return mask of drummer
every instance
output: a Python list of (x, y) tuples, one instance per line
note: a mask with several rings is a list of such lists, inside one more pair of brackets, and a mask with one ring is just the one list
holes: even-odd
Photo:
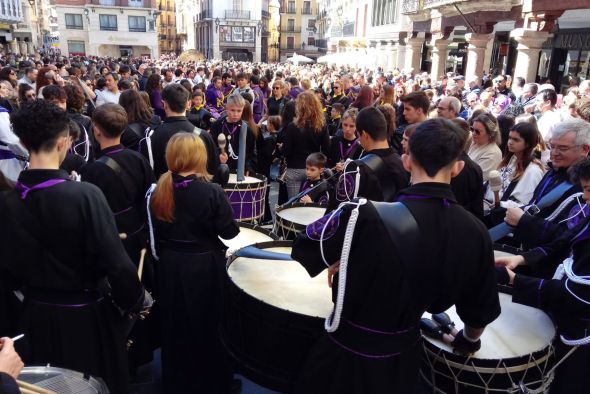
[[(24, 365), (20, 357), (14, 348), (14, 342), (9, 338), (5, 337), (0, 339), (0, 394), (17, 394), (20, 392), (16, 381), (15, 380), (19, 375)], [(2, 316), (3, 320), (7, 318), (7, 316)]]
[[(562, 335), (571, 340), (590, 336), (590, 283), (587, 279), (590, 274), (590, 219), (585, 219), (573, 229), (563, 234), (553, 242), (517, 256), (497, 258), (496, 264), (507, 268), (499, 270), (501, 283), (508, 283), (514, 286), (513, 301), (542, 309), (548, 312), (554, 320)], [(556, 371), (556, 378), (552, 386), (552, 393), (586, 393), (590, 385), (588, 374), (590, 370), (590, 349), (586, 346), (580, 346)], [(563, 265), (571, 265), (570, 274), (560, 273), (561, 267), (555, 274), (553, 279), (542, 279), (527, 276), (513, 271), (516, 267), (523, 265), (555, 267), (556, 260), (563, 260)], [(579, 183), (583, 191), (583, 199), (590, 206), (590, 159), (586, 158), (573, 165), (570, 171), (573, 183)], [(560, 341), (557, 345), (558, 361), (570, 348)], [(546, 271), (538, 268), (534, 271)], [(580, 282), (579, 278), (587, 278)]]
[[(333, 298), (335, 302), (334, 313), (327, 323), (328, 329), (312, 350), (301, 372), (295, 393), (414, 393), (419, 380), (419, 320), (424, 312), (442, 312), (454, 304), (466, 328), (457, 334), (453, 343), (455, 350), (462, 353), (473, 353), (480, 348), (480, 337), (485, 327), (500, 314), (500, 306), (494, 271), (492, 243), (483, 224), (456, 202), (449, 185), (451, 179), (461, 171), (463, 164), (458, 158), (463, 149), (464, 142), (452, 122), (438, 118), (426, 121), (419, 125), (409, 141), (410, 154), (403, 157), (404, 166), (412, 175), (413, 186), (401, 191), (399, 197), (417, 224), (411, 227), (420, 234), (403, 240), (390, 236), (390, 231), (395, 231), (398, 222), (396, 216), (379, 213), (374, 203), (361, 199), (345, 203), (335, 212), (308, 226), (305, 235), (300, 235), (294, 243), (292, 257), (303, 265), (311, 276), (316, 276), (329, 266), (328, 277), (334, 276)], [(392, 209), (391, 204), (383, 204), (380, 209)], [(352, 236), (352, 242), (346, 242), (343, 238)], [(351, 218), (357, 215), (356, 223)]]
[(373, 201), (394, 201), (395, 195), (402, 189), (408, 186), (409, 182), (408, 174), (404, 169), (399, 155), (389, 146), (386, 120), (384, 116), (377, 108), (368, 107), (361, 110), (356, 117), (356, 130), (359, 135), (360, 144), (364, 150), (363, 157), (372, 154), (380, 158), (378, 168), (372, 168), (366, 165), (357, 166), (356, 162), (350, 163), (344, 167), (343, 172), (335, 188), (335, 196), (329, 201), (328, 211), (335, 209), (339, 203), (350, 200), (357, 196), (364, 197)]
[[(309, 155), (306, 160), (306, 179), (301, 183), (300, 193), (310, 190), (318, 186), (323, 181), (325, 167), (327, 160), (326, 156), (320, 152), (316, 152)], [(321, 205), (327, 205), (329, 198), (329, 194), (326, 188), (320, 190), (319, 186), (314, 192), (304, 195), (299, 201), (303, 203), (317, 203)]]

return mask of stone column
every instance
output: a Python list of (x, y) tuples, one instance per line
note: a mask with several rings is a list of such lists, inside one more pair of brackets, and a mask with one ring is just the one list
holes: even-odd
[(468, 51), (467, 62), (465, 70), (465, 75), (468, 76), (475, 75), (480, 76), (483, 74), (486, 48), (489, 42), (492, 38), (492, 34), (467, 33), (465, 37), (468, 44)]
[(19, 51), (19, 47), (18, 43), (16, 39), (13, 39), (10, 43), (10, 51), (15, 54), (17, 54)]
[(393, 68), (397, 68), (401, 71), (404, 67), (406, 58), (406, 46), (401, 39), (395, 46), (397, 50), (395, 62)]
[(544, 42), (552, 36), (552, 34), (548, 32), (529, 30), (523, 28), (519, 28), (512, 31), (510, 36), (518, 42), (517, 51), (518, 52), (513, 79), (517, 77), (523, 77), (527, 82), (534, 81), (536, 76), (541, 48)]
[(30, 54), (34, 54), (35, 52), (34, 46), (32, 42), (27, 42), (27, 53)]
[(26, 55), (27, 53), (27, 43), (24, 41), (19, 41), (19, 53), (22, 55)]
[(494, 45), (495, 38), (493, 33), (491, 39), (488, 43), (485, 50), (484, 56), (483, 69), (485, 73), (489, 72), (490, 67), (492, 58), (492, 54)]
[(440, 36), (433, 36), (431, 43), (433, 48), (432, 53), (432, 59), (431, 78), (436, 81), (441, 75), (445, 73), (445, 67), (447, 56), (447, 47), (450, 42), (449, 40)]
[(407, 39), (406, 50), (405, 64), (404, 69), (407, 71), (414, 71), (412, 72), (417, 73), (421, 72), (420, 67), (423, 42), (424, 44), (424, 39), (419, 37), (416, 37)]
[(396, 49), (393, 45), (393, 41), (389, 41), (386, 47), (387, 62), (385, 68), (384, 66), (384, 71), (394, 70), (392, 69), (395, 67), (396, 61)]

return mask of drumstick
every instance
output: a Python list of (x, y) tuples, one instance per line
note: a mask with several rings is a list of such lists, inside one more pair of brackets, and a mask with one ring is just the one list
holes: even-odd
[(54, 391), (43, 388), (20, 380), (16, 380), (22, 394), (59, 394)]
[(127, 238), (127, 234), (125, 233), (119, 233), (119, 238), (122, 240), (126, 240)]
[(138, 275), (140, 282), (142, 278), (142, 277), (144, 262), (145, 257), (147, 250), (146, 248), (143, 248), (140, 253), (140, 259), (138, 269)]

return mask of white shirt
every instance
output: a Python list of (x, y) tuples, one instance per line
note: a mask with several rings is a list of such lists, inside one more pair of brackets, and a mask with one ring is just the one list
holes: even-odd
[(544, 140), (544, 141), (548, 142), (551, 136), (551, 132), (554, 125), (561, 122), (561, 118), (560, 113), (554, 110), (551, 110), (546, 112), (539, 118), (537, 122), (538, 128)]
[(18, 80), (18, 85), (22, 84), (26, 84), (30, 86), (34, 89), (36, 89), (36, 82), (31, 81), (25, 76)]
[(96, 91), (97, 96), (96, 105), (97, 107), (106, 103), (113, 103), (118, 104), (119, 102), (120, 92), (114, 93), (110, 91), (106, 88), (105, 88), (101, 91)]

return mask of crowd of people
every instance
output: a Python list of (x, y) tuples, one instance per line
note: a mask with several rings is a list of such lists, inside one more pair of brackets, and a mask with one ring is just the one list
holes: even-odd
[[(180, 393), (192, 386), (205, 393), (239, 391), (239, 383), (232, 379), (233, 367), (218, 337), (225, 245), (218, 239), (233, 239), (240, 231), (223, 187), (243, 163), (244, 172), (278, 187), (278, 205), (295, 202), (325, 206), (329, 214), (295, 241), (293, 255), (314, 277), (327, 268), (331, 277), (348, 266), (348, 278), (334, 287), (334, 300), (341, 307), (332, 317), (333, 328), (313, 350), (295, 387), (297, 392), (412, 392), (418, 380), (417, 323), (425, 310), (441, 311), (455, 304), (466, 328), (449, 341), (459, 353), (477, 352), (482, 330), (500, 314), (496, 282), (514, 286), (514, 301), (546, 310), (567, 338), (584, 337), (590, 316), (590, 289), (583, 283), (590, 270), (587, 255), (590, 195), (590, 82), (573, 79), (565, 92), (548, 82), (538, 83), (504, 75), (463, 76), (450, 72), (440, 77), (419, 73), (314, 65), (267, 64), (226, 61), (181, 62), (171, 57), (162, 60), (40, 57), (20, 60), (5, 59), (0, 75), (0, 199), (0, 335), (8, 337), (24, 332), (22, 358), (29, 364), (51, 364), (102, 377), (113, 393), (127, 393), (135, 368), (151, 361), (154, 348), (162, 348), (163, 393)], [(402, 201), (416, 219), (423, 238), (401, 246), (390, 236), (387, 216), (366, 203)], [(553, 393), (575, 393), (587, 390), (588, 349), (581, 348), (559, 367)], [(2, 338), (0, 354), (0, 393), (18, 392), (12, 381), (21, 369), (9, 338)], [(403, 347), (384, 342), (382, 351), (363, 348), (361, 337), (404, 330)], [(400, 248), (415, 245), (416, 268), (410, 269)], [(493, 261), (493, 240), (515, 255)], [(268, 191), (261, 225), (273, 223)], [(359, 270), (368, 251), (382, 251), (369, 266)], [(569, 255), (565, 276), (552, 276), (560, 263)], [(357, 234), (352, 241), (343, 235), (351, 222)], [(351, 250), (346, 262), (339, 261), (343, 246)], [(567, 352), (567, 344), (557, 344), (559, 356)], [(339, 288), (346, 288), (348, 298), (340, 299)], [(406, 269), (391, 268), (391, 258)], [(355, 331), (353, 323), (372, 328)], [(150, 310), (151, 316), (130, 325)]]

